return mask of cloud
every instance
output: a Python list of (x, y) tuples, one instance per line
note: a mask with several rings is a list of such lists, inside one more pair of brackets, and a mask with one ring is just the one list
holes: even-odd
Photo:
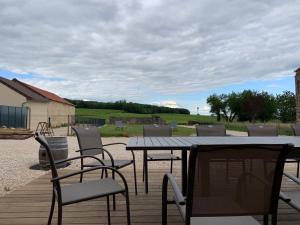
[(159, 106), (163, 106), (173, 108), (180, 108), (180, 106), (178, 106), (177, 102), (173, 100), (165, 100), (167, 101), (157, 102), (152, 103)]
[(299, 46), (300, 40), (300, 2), (296, 0), (281, 1), (277, 0), (252, 1), (224, 0), (183, 1), (179, 0), (149, 1), (128, 0), (128, 1), (107, 0), (98, 1), (90, 0), (82, 1), (68, 0), (64, 1), (56, 0), (49, 1), (43, 0), (0, 0), (0, 69), (25, 74), (35, 75), (21, 80), (53, 91), (65, 97), (107, 101), (126, 99), (132, 101), (144, 101), (151, 95), (175, 95), (191, 92), (198, 92), (251, 80), (270, 79), (291, 75), (294, 69), (299, 66), (300, 50)]

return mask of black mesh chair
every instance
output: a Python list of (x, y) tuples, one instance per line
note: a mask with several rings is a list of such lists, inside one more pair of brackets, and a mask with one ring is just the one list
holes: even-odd
[[(180, 157), (175, 155), (172, 150), (168, 153), (149, 153), (145, 149), (144, 154), (143, 177), (143, 182), (146, 175), (148, 178), (148, 169), (144, 169), (149, 167), (148, 166), (148, 161), (170, 161), (170, 171), (172, 174), (173, 168), (173, 161), (176, 160), (181, 160), (181, 158)], [(146, 137), (168, 137), (172, 136), (172, 128), (169, 126), (162, 126), (150, 125), (147, 125), (143, 126), (143, 136)], [(147, 186), (146, 189), (146, 193), (148, 189), (148, 187)], [(147, 185), (146, 182), (145, 185)]]
[[(52, 176), (51, 181), (53, 185), (52, 198), (52, 202), (49, 216), (47, 225), (50, 225), (52, 220), (55, 204), (56, 200), (58, 204), (58, 217), (57, 224), (60, 225), (62, 224), (62, 216), (63, 212), (62, 210), (63, 206), (69, 205), (102, 197), (106, 197), (107, 201), (108, 224), (111, 225), (110, 216), (110, 212), (109, 197), (112, 195), (121, 194), (125, 196), (126, 205), (127, 209), (127, 224), (130, 225), (130, 214), (129, 197), (128, 188), (126, 180), (122, 174), (115, 169), (110, 167), (104, 166), (104, 163), (99, 159), (93, 156), (81, 156), (65, 159), (67, 160), (54, 161), (53, 155), (45, 137), (36, 132), (35, 139), (43, 146), (45, 147), (49, 160)], [(92, 158), (98, 162), (99, 166), (66, 174), (62, 176), (59, 176), (57, 170), (56, 165), (70, 161), (75, 160), (81, 160), (87, 158)], [(62, 185), (61, 181), (71, 177), (81, 175), (95, 170), (99, 170), (99, 178), (95, 180), (90, 180), (85, 182)], [(122, 181), (123, 185), (121, 185), (113, 179), (107, 176), (107, 170), (112, 171), (118, 175)], [(103, 178), (103, 172), (105, 171), (106, 176)]]
[(252, 125), (247, 125), (248, 136), (278, 136), (278, 134), (277, 127), (272, 125), (264, 125), (250, 124)]
[[(187, 196), (183, 196), (172, 174), (166, 174), (163, 179), (162, 202), (162, 224), (167, 225), (167, 204), (176, 204), (184, 220), (186, 225), (194, 224), (217, 225), (260, 225), (252, 216), (263, 216), (264, 225), (268, 225), (269, 216), (271, 216), (272, 225), (275, 225), (277, 221), (277, 215), (278, 201), (285, 159), (291, 149), (290, 145), (218, 145), (216, 146), (192, 146), (191, 153), (189, 159), (188, 185)], [(225, 170), (227, 160), (235, 160), (229, 164), (232, 176), (228, 182), (225, 178)], [(174, 193), (174, 197), (170, 200), (167, 195), (169, 183)], [(241, 159), (246, 163), (246, 170), (243, 169), (244, 163), (237, 161)], [(250, 170), (250, 161), (253, 161), (253, 166)]]
[(217, 124), (213, 125), (196, 125), (196, 130), (197, 136), (226, 136), (226, 132), (225, 125), (223, 124)]
[[(287, 162), (296, 163), (297, 163), (297, 170), (296, 174), (297, 178), (299, 178), (300, 166), (300, 159), (298, 158), (294, 158), (296, 159), (291, 159), (287, 160)], [(295, 124), (290, 125), (292, 126), (292, 131), (293, 129), (294, 136), (300, 136), (300, 124), (297, 123)]]
[[(116, 143), (112, 143), (104, 145), (102, 143), (101, 137), (97, 127), (79, 128), (81, 127), (72, 127), (77, 137), (79, 145), (79, 151), (82, 156), (87, 155), (98, 156), (98, 155), (102, 156), (102, 161), (105, 166), (109, 166), (117, 170), (133, 164), (133, 171), (135, 186), (135, 194), (137, 195), (136, 167), (135, 160), (135, 155), (133, 151), (131, 151), (132, 155), (132, 159), (128, 160), (115, 160), (109, 151), (103, 148), (107, 146), (118, 145), (122, 145), (126, 146), (126, 144), (120, 142)], [(92, 167), (99, 166), (99, 161), (89, 162), (89, 163), (82, 159), (81, 162), (81, 169), (88, 167)], [(115, 200), (115, 196), (113, 196), (113, 208), (115, 211), (116, 207)], [(80, 182), (82, 182), (83, 174), (80, 174)], [(114, 171), (112, 171), (112, 178), (114, 178)], [(109, 159), (105, 159), (105, 155), (107, 155)]]

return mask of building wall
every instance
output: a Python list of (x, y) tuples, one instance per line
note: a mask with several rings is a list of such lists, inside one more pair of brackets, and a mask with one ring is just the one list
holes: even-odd
[(25, 97), (12, 89), (1, 83), (0, 84), (0, 105), (12, 106), (21, 107), (22, 107), (22, 104), (27, 101), (26, 97)]
[(68, 123), (68, 116), (75, 116), (75, 107), (71, 105), (64, 104), (52, 101), (48, 103), (48, 115), (51, 119), (51, 126), (54, 127), (60, 126)]
[(39, 122), (48, 122), (48, 114), (47, 110), (48, 106), (49, 103), (47, 102), (45, 103), (32, 101), (28, 101), (25, 105), (26, 106), (29, 108), (29, 118), (30, 116), (29, 125), (29, 129), (34, 130), (36, 129)]

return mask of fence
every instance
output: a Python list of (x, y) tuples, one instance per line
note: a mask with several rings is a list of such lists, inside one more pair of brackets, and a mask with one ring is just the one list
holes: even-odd
[(88, 117), (82, 117), (71, 115), (53, 115), (49, 117), (48, 116), (47, 122), (52, 129), (53, 127), (54, 134), (59, 136), (62, 135), (68, 135), (66, 136), (72, 135), (72, 131), (71, 127), (73, 126), (84, 127), (94, 126), (99, 127), (104, 125), (105, 123), (105, 119)]
[(10, 128), (27, 128), (28, 120), (28, 108), (26, 107), (20, 107), (6, 106), (0, 105), (0, 127), (4, 127), (3, 126)]

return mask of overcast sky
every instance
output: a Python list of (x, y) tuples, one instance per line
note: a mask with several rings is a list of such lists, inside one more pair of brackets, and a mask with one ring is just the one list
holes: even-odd
[(189, 108), (193, 113), (198, 105), (201, 113), (207, 113), (206, 98), (209, 94), (247, 89), (268, 90), (275, 94), (284, 90), (294, 90), (293, 71), (300, 66), (300, 0), (205, 0), (186, 1), (178, 0), (151, 0), (147, 1), (135, 0), (102, 0), (72, 0), (0, 0), (0, 75), (10, 78), (14, 77), (39, 87), (47, 89), (67, 98), (106, 101), (125, 100), (145, 103), (166, 104)]

